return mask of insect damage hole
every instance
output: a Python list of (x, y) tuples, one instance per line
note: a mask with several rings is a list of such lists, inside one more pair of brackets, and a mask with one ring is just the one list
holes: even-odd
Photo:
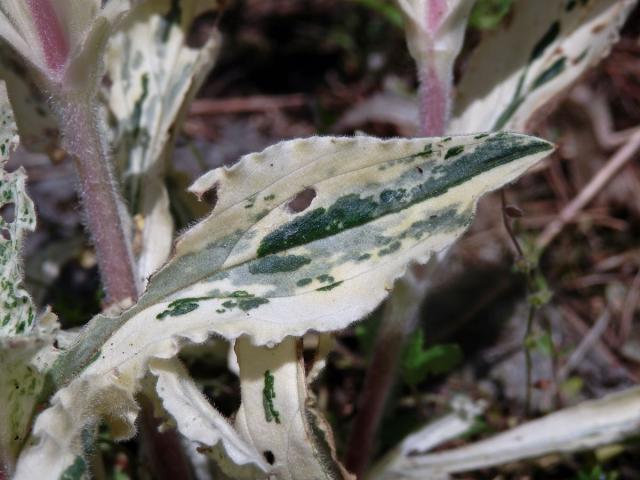
[(267, 450), (263, 452), (263, 455), (266, 461), (271, 465), (273, 465), (275, 462), (275, 457), (272, 451), (268, 450)]
[(289, 211), (293, 213), (299, 213), (307, 209), (310, 205), (317, 194), (314, 188), (308, 187), (301, 191), (296, 194), (292, 199), (287, 202), (286, 206)]

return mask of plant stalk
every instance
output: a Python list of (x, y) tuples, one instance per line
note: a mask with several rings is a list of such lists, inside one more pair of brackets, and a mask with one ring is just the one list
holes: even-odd
[[(381, 325), (376, 337), (376, 342), (366, 374), (358, 409), (348, 442), (345, 463), (346, 468), (360, 478), (364, 475), (374, 451), (377, 432), (382, 419), (387, 401), (395, 382), (406, 340), (418, 324), (421, 301), (424, 296), (427, 281), (423, 271), (418, 273), (412, 271), (403, 278), (397, 281), (392, 294), (386, 303), (382, 315)], [(412, 270), (424, 268), (416, 265)], [(416, 282), (418, 276), (423, 277)]]
[[(435, 264), (433, 260), (424, 266), (414, 265), (408, 269), (405, 277), (397, 281), (385, 307), (371, 360), (366, 372), (364, 385), (356, 415), (347, 446), (345, 466), (359, 478), (364, 475), (373, 455), (377, 434), (391, 390), (394, 386), (401, 357), (408, 337), (414, 330), (418, 322), (419, 307), (430, 284), (429, 278)], [(419, 82), (420, 112), (420, 135), (426, 137), (440, 136), (444, 134), (450, 115), (453, 76), (451, 72), (439, 72), (434, 62), (420, 68)]]
[(94, 243), (98, 264), (107, 298), (107, 303), (115, 303), (129, 300), (135, 302), (138, 296), (133, 257), (127, 232), (124, 209), (111, 167), (111, 160), (101, 137), (97, 115), (89, 103), (73, 98), (65, 102), (61, 110), (62, 117), (60, 122), (64, 139), (64, 146), (73, 157), (79, 181), (79, 191), (84, 211), (85, 220)]
[[(72, 96), (62, 101), (60, 123), (64, 139), (64, 145), (69, 154), (73, 156), (79, 181), (80, 195), (86, 222), (94, 244), (103, 285), (107, 295), (107, 304), (127, 302), (135, 302), (139, 297), (138, 285), (136, 281), (134, 260), (127, 230), (127, 215), (111, 165), (111, 158), (100, 134), (102, 130), (96, 111), (90, 106), (94, 103), (89, 99), (83, 101)], [(140, 434), (141, 442), (153, 466), (155, 477), (161, 480), (176, 478), (188, 479), (193, 477), (176, 430), (158, 431), (159, 424), (148, 401), (144, 401), (140, 412), (141, 422)]]

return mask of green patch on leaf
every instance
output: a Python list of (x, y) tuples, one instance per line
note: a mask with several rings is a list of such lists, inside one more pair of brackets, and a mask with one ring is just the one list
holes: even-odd
[(331, 284), (317, 289), (317, 291), (328, 291), (332, 290), (337, 287), (344, 282), (340, 281), (339, 281)]
[(167, 309), (156, 315), (157, 319), (161, 320), (168, 316), (178, 316), (186, 314), (195, 310), (199, 307), (198, 300), (208, 299), (210, 297), (200, 297), (198, 298), (189, 298), (179, 299), (174, 301), (169, 304)]
[(451, 148), (446, 152), (445, 159), (448, 159), (452, 157), (456, 156), (464, 152), (464, 146), (460, 145), (460, 146), (453, 147)]
[(87, 466), (85, 460), (79, 455), (72, 464), (60, 475), (59, 480), (80, 480), (84, 478), (87, 471)]
[(264, 373), (263, 403), (266, 422), (276, 421), (274, 422), (280, 424), (280, 414), (275, 408), (273, 400), (276, 396), (274, 386), (275, 378), (268, 369)]
[(307, 257), (295, 255), (288, 255), (284, 256), (270, 255), (249, 264), (249, 272), (253, 274), (269, 274), (281, 272), (291, 272), (297, 270), (303, 266), (311, 263), (311, 259)]

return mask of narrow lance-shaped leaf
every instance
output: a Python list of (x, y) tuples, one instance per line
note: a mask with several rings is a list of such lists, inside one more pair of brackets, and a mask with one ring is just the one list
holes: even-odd
[[(523, 135), (500, 133), (439, 139), (314, 138), (284, 142), (244, 158), (235, 167), (215, 170), (199, 179), (191, 189), (200, 194), (216, 186), (219, 200), (212, 214), (180, 238), (173, 259), (151, 279), (147, 291), (138, 304), (118, 317), (94, 317), (80, 338), (51, 372), (58, 387), (72, 381), (52, 398), (52, 406), (39, 416), (33, 430), (37, 441), (21, 459), (22, 465), (38, 465), (36, 452), (43, 451), (56, 458), (57, 465), (68, 467), (81, 455), (76, 446), (85, 426), (101, 417), (111, 420), (116, 437), (125, 438), (134, 434), (133, 423), (138, 410), (133, 398), (152, 358), (173, 358), (184, 341), (201, 342), (214, 332), (231, 340), (246, 334), (250, 342), (260, 345), (280, 343), (285, 336), (299, 336), (309, 330), (333, 332), (365, 316), (386, 296), (394, 281), (411, 261), (425, 262), (433, 253), (449, 246), (469, 225), (479, 196), (516, 178), (553, 149), (548, 142)], [(316, 193), (312, 203), (300, 213), (293, 210), (289, 202), (310, 187)]]
[(163, 1), (144, 2), (131, 11), (119, 29), (109, 42), (107, 52), (107, 68), (112, 84), (108, 93), (109, 106), (115, 124), (113, 141), (116, 159), (123, 179), (125, 193), (132, 215), (139, 215), (142, 225), (141, 240), (137, 254), (138, 274), (142, 283), (168, 259), (173, 239), (173, 223), (169, 209), (169, 200), (164, 181), (165, 165), (173, 149), (173, 144), (188, 105), (215, 61), (220, 43), (218, 32), (214, 30), (202, 46), (189, 46), (187, 36), (194, 21), (215, 6), (209, 0)]
[(395, 458), (391, 463), (381, 467), (372, 478), (381, 479), (398, 479), (411, 478), (448, 479), (455, 473), (470, 472), (549, 455), (570, 453), (594, 449), (619, 442), (637, 435), (640, 424), (640, 389), (637, 387), (615, 393), (601, 399), (584, 402), (578, 405), (557, 411), (541, 418), (530, 421), (510, 430), (472, 444), (448, 450), (423, 454), (416, 452)]
[[(105, 343), (103, 353), (115, 363), (132, 355), (130, 347), (119, 353), (118, 339), (140, 337), (140, 343), (133, 342), (141, 351), (160, 339), (148, 333), (157, 331), (165, 338), (213, 331), (230, 339), (246, 334), (257, 344), (277, 343), (288, 335), (298, 336), (309, 330), (332, 331), (343, 328), (370, 312), (386, 295), (388, 290), (410, 261), (425, 262), (432, 254), (449, 246), (469, 226), (479, 196), (514, 180), (553, 148), (547, 141), (516, 134), (501, 133), (431, 139), (403, 139), (383, 140), (367, 137), (343, 138), (321, 137), (283, 142), (260, 153), (248, 155), (231, 169), (221, 168), (204, 175), (191, 189), (200, 195), (216, 187), (219, 200), (212, 214), (179, 238), (174, 258), (153, 278), (138, 304), (118, 318), (97, 317), (86, 330), (82, 340), (58, 367), (58, 382), (75, 374)], [(288, 203), (304, 189), (312, 189), (316, 196), (306, 210), (295, 213)]]
[(252, 346), (248, 339), (243, 337), (236, 342), (236, 350), (240, 367), (242, 403), (236, 417), (236, 425), (240, 433), (257, 451), (262, 452), (269, 467), (269, 474), (279, 479), (316, 478), (336, 479), (351, 478), (338, 461), (329, 434), (324, 425), (318, 425), (322, 420), (313, 411), (306, 383), (304, 361), (302, 357), (301, 339), (289, 337), (273, 348)]
[(470, 57), (457, 90), (453, 119), (447, 130), (452, 133), (464, 133), (487, 129), (527, 131), (535, 113), (566, 90), (590, 68), (607, 55), (613, 43), (617, 42), (622, 25), (637, 0), (552, 0), (545, 3), (543, 9), (538, 1), (516, 0), (513, 7), (513, 17), (500, 29), (487, 35)]
[(166, 360), (156, 359), (150, 363), (150, 370), (157, 378), (155, 389), (167, 413), (173, 418), (180, 433), (195, 444), (199, 451), (215, 459), (218, 466), (228, 477), (236, 479), (250, 479), (259, 478), (270, 468), (263, 456), (249, 443), (242, 439), (227, 419), (214, 409), (200, 391), (185, 369), (177, 359)]

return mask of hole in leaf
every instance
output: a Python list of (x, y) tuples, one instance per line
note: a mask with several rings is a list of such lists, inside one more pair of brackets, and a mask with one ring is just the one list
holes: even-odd
[(316, 196), (316, 191), (312, 188), (306, 188), (295, 195), (286, 205), (289, 210), (294, 213), (299, 213), (307, 209), (313, 200)]
[(271, 465), (273, 465), (275, 461), (275, 457), (273, 453), (269, 450), (263, 452), (263, 455), (266, 461)]
[(217, 14), (213, 11), (207, 11), (196, 17), (191, 24), (186, 39), (186, 44), (191, 48), (197, 49), (202, 48), (211, 37), (216, 25)]
[(200, 196), (200, 200), (203, 201), (212, 208), (217, 204), (218, 198), (217, 190), (217, 186), (214, 186), (214, 187), (206, 191)]
[(4, 221), (8, 224), (14, 223), (15, 217), (15, 203), (7, 203), (0, 208), (0, 215)]

